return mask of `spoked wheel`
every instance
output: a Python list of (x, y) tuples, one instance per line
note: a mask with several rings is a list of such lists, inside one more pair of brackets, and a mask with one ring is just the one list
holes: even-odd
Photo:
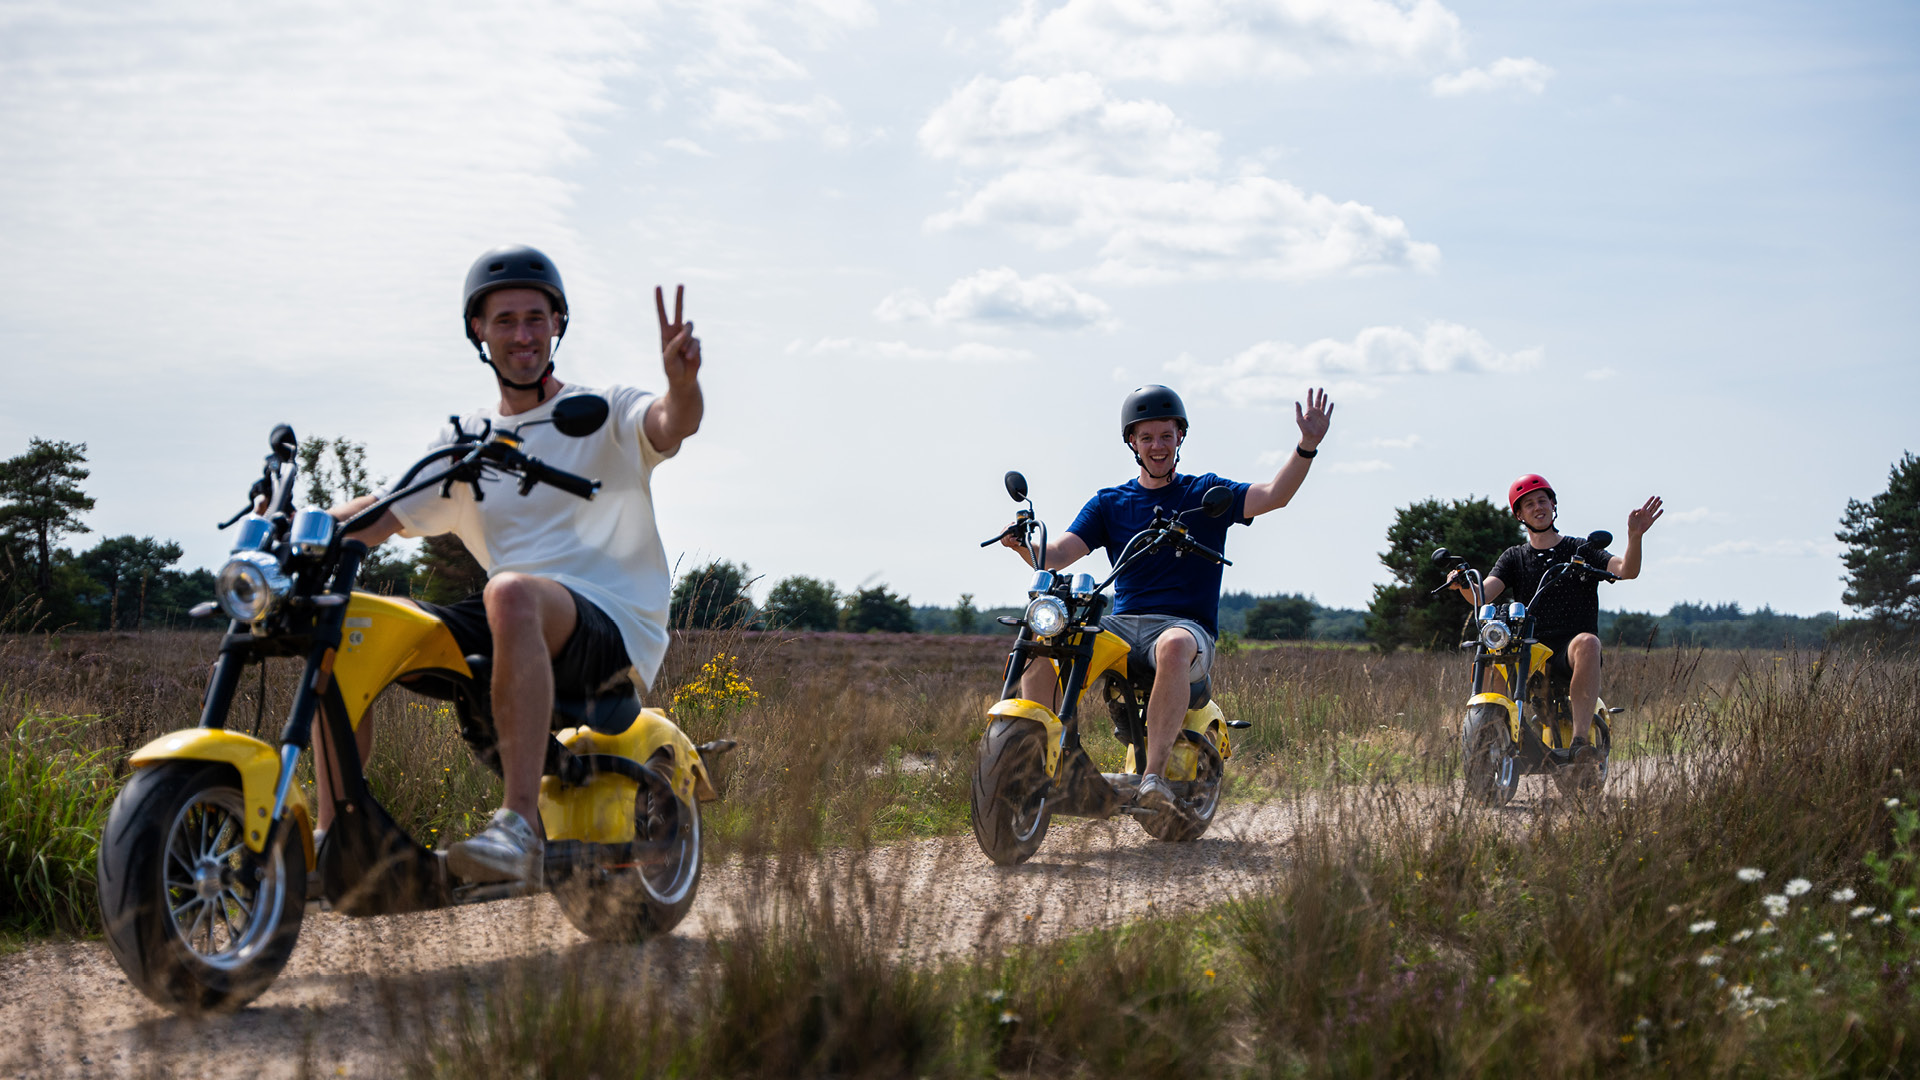
[(680, 923), (692, 906), (701, 870), (702, 836), (697, 803), (682, 801), (672, 791), (665, 774), (672, 762), (657, 757), (648, 770), (650, 779), (641, 783), (635, 799), (635, 858), (632, 862), (598, 864), (576, 867), (570, 877), (555, 888), (554, 895), (568, 921), (591, 939), (607, 941), (639, 941), (667, 932)]
[(1518, 762), (1508, 725), (1506, 711), (1498, 705), (1482, 704), (1469, 707), (1462, 735), (1463, 768), (1468, 798), (1485, 806), (1494, 807), (1503, 806), (1513, 798), (1519, 778)]
[(1602, 790), (1608, 773), (1610, 757), (1610, 729), (1603, 709), (1596, 711), (1590, 736), (1594, 746), (1600, 750), (1603, 759), (1598, 765), (1582, 766), (1563, 766), (1552, 772), (1556, 788), (1563, 797), (1580, 797), (1596, 794)]
[(305, 902), (305, 868), (302, 848), (284, 833), (277, 847), (257, 855), (246, 846), (246, 831), (265, 824), (249, 821), (235, 770), (224, 764), (177, 761), (138, 770), (114, 802), (99, 850), (98, 887), (109, 948), (135, 986), (157, 1003), (182, 1013), (240, 1008), (264, 991), (282, 970), (297, 940)]
[(1045, 729), (1037, 722), (1021, 719), (995, 719), (981, 740), (978, 766), (972, 785), (971, 819), (976, 837), (984, 853), (997, 865), (1015, 865), (1031, 857), (1041, 844), (1050, 822), (1051, 812), (1046, 795), (1051, 783), (1045, 772)]
[(1163, 841), (1182, 842), (1196, 840), (1208, 830), (1218, 808), (1224, 779), (1224, 764), (1210, 732), (1196, 743), (1199, 753), (1198, 770), (1189, 795), (1178, 799), (1175, 810), (1138, 817), (1138, 821), (1149, 834)]

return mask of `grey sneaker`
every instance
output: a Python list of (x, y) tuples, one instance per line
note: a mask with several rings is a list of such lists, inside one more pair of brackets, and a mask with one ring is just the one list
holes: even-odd
[(453, 873), (465, 881), (477, 883), (522, 882), (532, 884), (539, 882), (543, 844), (525, 818), (510, 809), (502, 808), (494, 812), (486, 829), (472, 838), (453, 844), (448, 850), (448, 866)]
[(1176, 808), (1176, 802), (1174, 794), (1168, 783), (1162, 776), (1155, 774), (1148, 774), (1141, 779), (1134, 802), (1137, 807), (1158, 813), (1170, 812)]

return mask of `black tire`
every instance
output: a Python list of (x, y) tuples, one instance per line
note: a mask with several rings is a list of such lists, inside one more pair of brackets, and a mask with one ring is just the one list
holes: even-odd
[(251, 824), (235, 769), (223, 763), (172, 761), (137, 770), (113, 803), (99, 849), (97, 881), (108, 946), (132, 983), (154, 1002), (179, 1013), (238, 1010), (266, 990), (282, 970), (295, 945), (304, 912), (306, 870), (302, 845), (285, 828), (276, 849), (255, 856), (237, 834)]
[(1193, 794), (1179, 800), (1182, 809), (1137, 817), (1144, 830), (1157, 839), (1170, 842), (1186, 842), (1196, 840), (1208, 830), (1219, 806), (1224, 779), (1224, 763), (1209, 731), (1199, 744), (1199, 765)]
[(1602, 759), (1599, 765), (1582, 767), (1568, 765), (1554, 770), (1553, 776), (1557, 791), (1564, 797), (1579, 798), (1596, 794), (1603, 789), (1609, 769), (1610, 755), (1610, 729), (1604, 713), (1596, 711), (1590, 735), (1593, 745), (1601, 751)]
[(972, 785), (971, 815), (974, 832), (983, 852), (998, 866), (1016, 865), (1031, 857), (1042, 843), (1050, 823), (1051, 809), (1045, 796), (1050, 784), (1045, 771), (1045, 729), (1038, 722), (1022, 719), (995, 719), (980, 742), (978, 767)]
[(579, 866), (553, 893), (568, 922), (591, 939), (612, 942), (638, 942), (670, 931), (683, 920), (694, 902), (702, 866), (703, 840), (698, 804), (680, 800), (657, 772), (654, 779), (641, 784), (635, 802), (636, 842), (658, 842), (663, 858), (644, 864)]
[(1470, 705), (1462, 731), (1463, 772), (1468, 799), (1488, 807), (1502, 807), (1512, 799), (1517, 788), (1520, 770), (1509, 728), (1506, 709), (1494, 704)]

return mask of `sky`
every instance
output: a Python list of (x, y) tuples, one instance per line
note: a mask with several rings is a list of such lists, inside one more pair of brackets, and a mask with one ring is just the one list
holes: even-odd
[(1626, 512), (1658, 493), (1669, 511), (1646, 537), (1643, 575), (1602, 595), (1607, 608), (1657, 611), (1690, 599), (1807, 614), (1840, 608), (1839, 517), (1920, 442), (1920, 273), (1920, 9), (1906, 3), (1374, 0), (821, 0), (103, 3), (0, 0), (0, 313), (7, 334), (0, 457), (39, 437), (86, 443), (94, 534), (177, 539), (189, 566), (217, 566), (272, 424), (365, 442), (375, 475), (398, 476), (444, 420), (494, 396), (457, 323), (465, 269), (487, 247), (529, 242), (557, 260), (573, 313), (556, 372), (567, 382), (663, 387), (651, 288), (682, 282), (704, 349), (705, 425), (653, 478), (668, 559), (744, 561), (766, 587), (792, 573), (891, 588), (920, 604), (1014, 603), (1026, 580), (1012, 553), (976, 546), (1012, 516), (1000, 475), (1018, 468), (1057, 533), (1096, 489), (1134, 474), (1116, 416), (1127, 390), (1160, 381), (1184, 394), (1193, 423), (1182, 466), (1250, 482), (1271, 476), (1298, 438), (1292, 403), (1322, 385), (1336, 402), (1331, 432), (1293, 504), (1231, 534), (1225, 588), (1366, 605), (1395, 509), (1425, 498), (1495, 497), (1524, 471), (1552, 480), (1568, 532), (1624, 531)]

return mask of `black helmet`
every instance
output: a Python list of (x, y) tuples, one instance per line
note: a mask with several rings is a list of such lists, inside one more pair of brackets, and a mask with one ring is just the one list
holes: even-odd
[(1180, 397), (1168, 387), (1157, 384), (1139, 387), (1127, 396), (1121, 408), (1122, 438), (1127, 442), (1132, 424), (1147, 420), (1174, 419), (1183, 434), (1188, 428), (1187, 415)]
[(564, 337), (568, 321), (567, 302), (561, 278), (552, 261), (537, 249), (523, 245), (507, 245), (485, 252), (471, 267), (466, 277), (462, 324), (469, 339), (478, 349), (480, 342), (474, 331), (472, 321), (482, 298), (489, 292), (505, 287), (531, 287), (547, 292), (553, 303), (560, 337)]

